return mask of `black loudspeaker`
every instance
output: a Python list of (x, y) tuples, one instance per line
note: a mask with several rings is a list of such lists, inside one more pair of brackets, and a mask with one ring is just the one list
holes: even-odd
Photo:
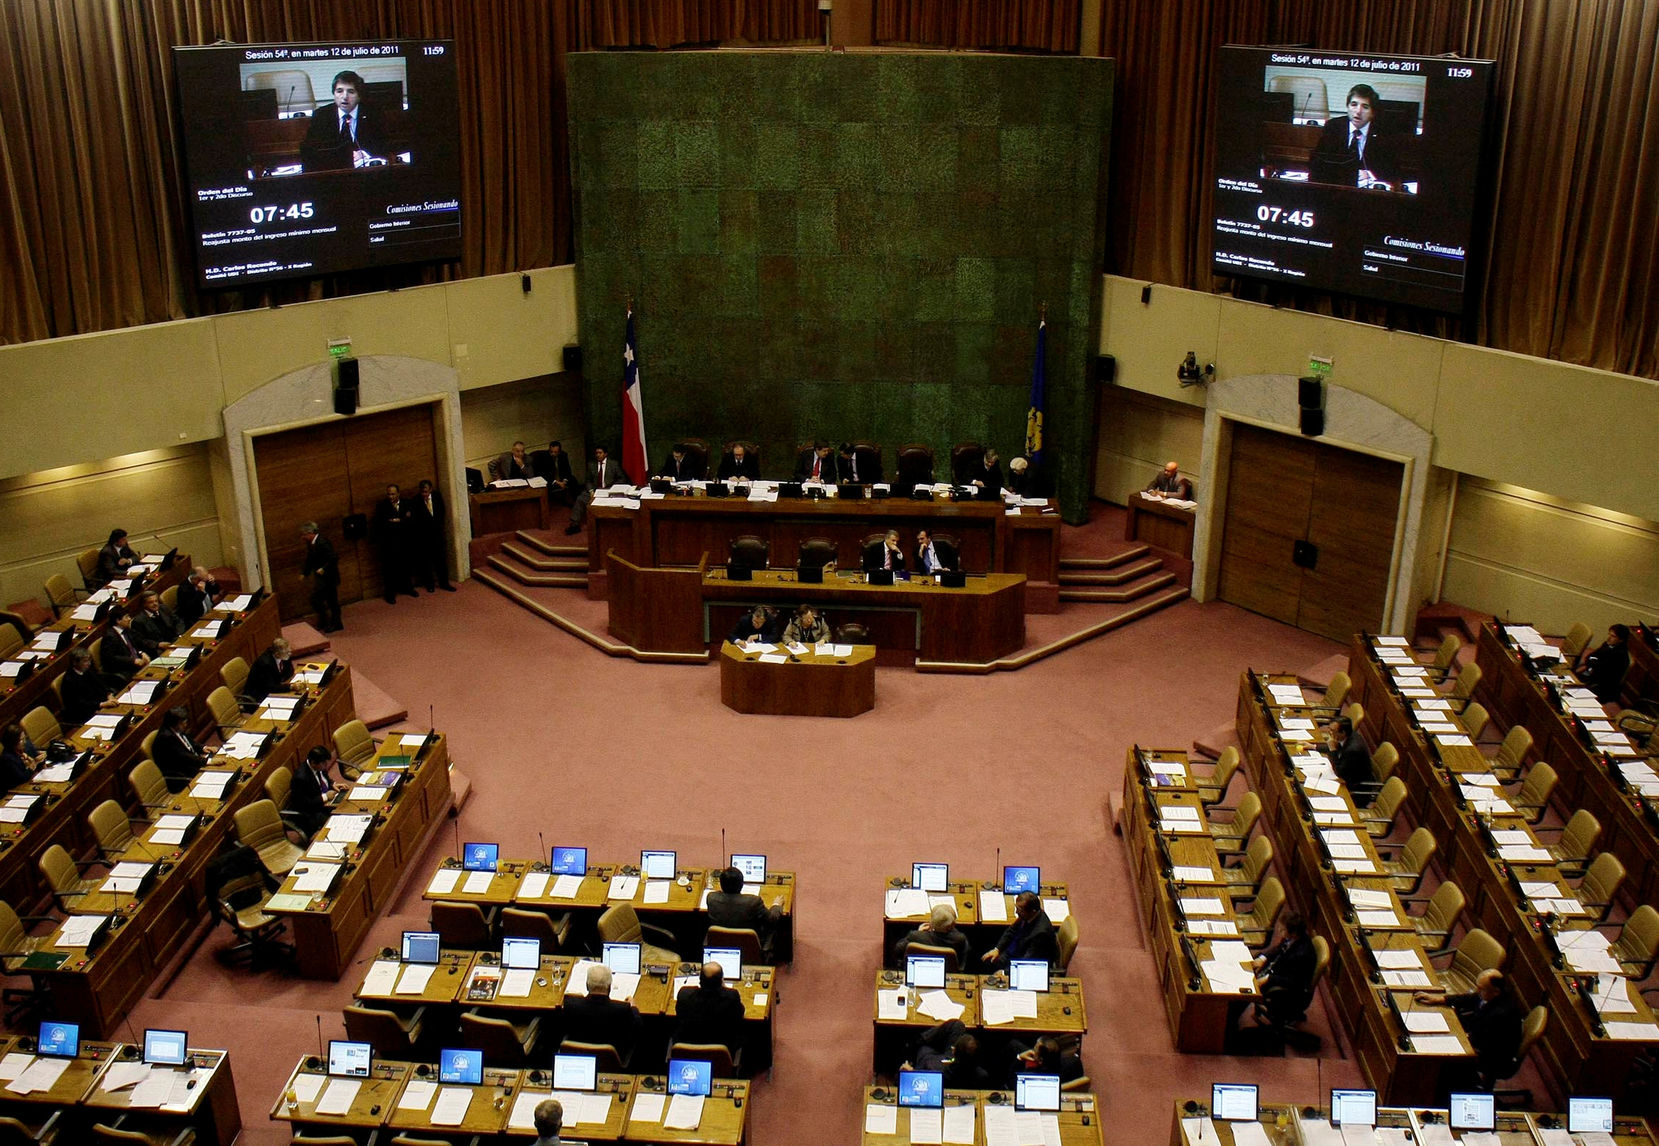
[(349, 416), (356, 413), (358, 405), (359, 391), (356, 386), (349, 387), (342, 385), (336, 388), (334, 394), (334, 409), (337, 414)]
[(1097, 381), (1102, 384), (1109, 384), (1115, 380), (1116, 364), (1114, 355), (1097, 355), (1096, 365), (1097, 369)]
[(340, 358), (337, 363), (337, 385), (341, 387), (358, 388), (360, 379), (360, 362), (354, 358)]
[(1314, 377), (1300, 377), (1298, 381), (1298, 401), (1300, 406), (1305, 409), (1322, 408), (1324, 403), (1324, 390), (1322, 378)]
[(569, 372), (579, 372), (582, 368), (582, 353), (580, 345), (573, 344), (563, 347), (563, 365), (565, 370)]
[(1300, 432), (1306, 436), (1319, 436), (1323, 434), (1325, 426), (1325, 413), (1323, 409), (1303, 407), (1300, 411)]

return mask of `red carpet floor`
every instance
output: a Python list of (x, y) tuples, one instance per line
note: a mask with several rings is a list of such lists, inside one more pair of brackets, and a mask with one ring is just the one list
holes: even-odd
[[(1106, 825), (1107, 794), (1119, 790), (1125, 749), (1134, 742), (1179, 748), (1231, 719), (1241, 669), (1303, 669), (1340, 651), (1334, 644), (1224, 605), (1186, 602), (1021, 672), (971, 678), (878, 670), (876, 709), (851, 721), (739, 716), (720, 705), (717, 667), (651, 667), (608, 658), (471, 582), (455, 593), (349, 606), (333, 649), (426, 723), (429, 708), (474, 788), (459, 835), (500, 841), (504, 855), (530, 856), (544, 840), (586, 844), (596, 859), (629, 859), (645, 846), (677, 849), (687, 864), (715, 864), (723, 828), (730, 849), (768, 853), (773, 865), (798, 871), (797, 959), (779, 988), (776, 1068), (752, 1099), (753, 1143), (856, 1143), (871, 1051), (871, 973), (880, 961), (882, 879), (918, 858), (944, 859), (963, 872), (989, 875), (999, 844), (1005, 861), (1040, 864), (1046, 876), (1069, 881), (1082, 936), (1072, 971), (1084, 979), (1090, 1022), (1084, 1057), (1109, 1117), (1108, 1142), (1165, 1141), (1173, 1097), (1201, 1093), (1215, 1077), (1262, 1081), (1265, 1099), (1313, 1102), (1320, 1088), (1360, 1078), (1336, 1039), (1326, 1039), (1323, 1059), (1223, 1060), (1174, 1054), (1130, 890), (1121, 842)], [(228, 931), (214, 931), (174, 979), (135, 1009), (132, 1026), (187, 1026), (195, 1044), (230, 1048), (248, 1144), (285, 1142), (288, 1131), (266, 1117), (293, 1062), (324, 1038), (341, 1036), (340, 1013), (371, 951), (425, 918), (417, 874), (378, 923), (345, 981), (329, 984), (221, 968), (212, 952), (228, 943)], [(423, 873), (452, 848), (455, 836), (446, 823), (420, 864)], [(1331, 1025), (1316, 1006), (1315, 1029)]]

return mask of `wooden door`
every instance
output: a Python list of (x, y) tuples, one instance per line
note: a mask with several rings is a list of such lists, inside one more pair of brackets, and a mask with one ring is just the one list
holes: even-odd
[(344, 423), (350, 490), (354, 512), (364, 514), (370, 521), (370, 533), (355, 543), (358, 565), (363, 571), (362, 599), (384, 592), (379, 559), (372, 530), (374, 507), (385, 498), (388, 484), (398, 484), (403, 498), (413, 503), (420, 480), (438, 480), (433, 423), (434, 409), (430, 404), (397, 409)]
[[(1332, 639), (1346, 641), (1355, 631), (1381, 629), (1387, 599), (1403, 469), (1400, 463), (1248, 425), (1234, 428), (1218, 594), (1223, 600)], [(1298, 541), (1311, 547), (1302, 566), (1294, 560)]]

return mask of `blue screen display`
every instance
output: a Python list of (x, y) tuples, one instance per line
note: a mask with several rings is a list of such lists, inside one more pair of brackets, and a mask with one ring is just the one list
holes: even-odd
[(1005, 866), (1003, 874), (1003, 889), (1006, 894), (1017, 894), (1025, 891), (1040, 892), (1040, 868), (1035, 866)]
[(499, 846), (492, 843), (467, 843), (464, 848), (463, 857), (463, 869), (469, 872), (481, 871), (492, 872), (497, 871)]
[(698, 1096), (706, 1096), (710, 1093), (712, 1082), (712, 1064), (704, 1061), (688, 1060), (672, 1060), (668, 1065), (667, 1077), (668, 1093)]
[(77, 1024), (62, 1022), (49, 1021), (41, 1023), (38, 1041), (37, 1054), (58, 1057), (74, 1057), (78, 1054), (79, 1028)]
[(552, 849), (551, 862), (551, 870), (554, 875), (585, 875), (587, 864), (587, 849), (583, 847), (572, 847), (556, 846)]
[(899, 1074), (898, 1101), (899, 1106), (924, 1107), (942, 1107), (944, 1094), (943, 1077), (942, 1072), (926, 1071), (907, 1071), (901, 1070)]
[(482, 1060), (482, 1051), (471, 1049), (443, 1049), (440, 1053), (439, 1083), (463, 1085), (481, 1085), (483, 1065)]

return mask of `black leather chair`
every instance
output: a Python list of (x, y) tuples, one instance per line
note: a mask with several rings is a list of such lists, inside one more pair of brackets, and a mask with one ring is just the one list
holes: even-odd
[(940, 560), (946, 567), (952, 570), (960, 570), (960, 541), (955, 535), (934, 533), (931, 538)]
[(848, 622), (839, 626), (836, 631), (837, 643), (846, 644), (868, 644), (872, 643), (867, 627), (861, 623), (855, 622)]
[(934, 453), (931, 447), (919, 444), (911, 444), (900, 447), (897, 456), (897, 472), (894, 484), (904, 486), (927, 485), (933, 483)]
[(754, 569), (765, 569), (769, 563), (770, 541), (755, 535), (743, 535), (732, 539), (729, 545), (729, 561)]
[(810, 537), (800, 543), (798, 563), (800, 566), (821, 568), (838, 561), (839, 553), (835, 542), (826, 537)]
[(984, 447), (976, 442), (964, 442), (953, 446), (951, 451), (952, 479), (955, 485), (964, 485), (973, 480), (975, 470), (983, 467)]
[(691, 465), (692, 480), (706, 480), (709, 476), (709, 447), (706, 440), (698, 438), (681, 438), (674, 444), (684, 446), (687, 460)]

